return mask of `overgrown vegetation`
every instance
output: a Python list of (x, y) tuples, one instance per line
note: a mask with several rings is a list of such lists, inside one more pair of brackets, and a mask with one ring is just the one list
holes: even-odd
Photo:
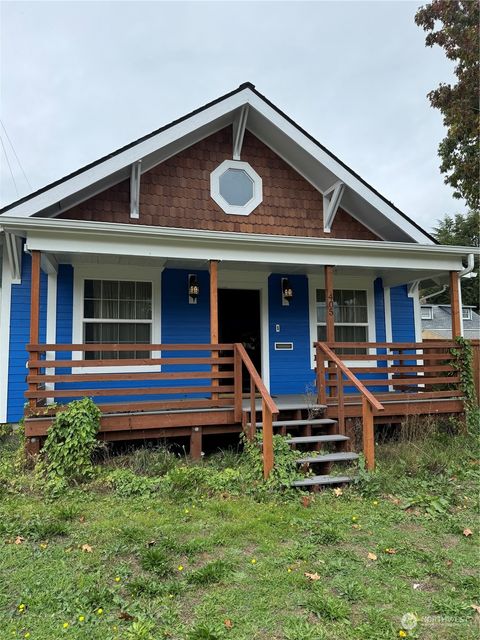
[(69, 483), (82, 481), (91, 478), (94, 472), (92, 458), (93, 452), (100, 446), (97, 437), (100, 421), (100, 410), (90, 398), (83, 399), (71, 402), (61, 411), (57, 412), (50, 428), (41, 453), (41, 460), (37, 465), (37, 473), (45, 479), (46, 485), (52, 493), (61, 492)]
[(460, 379), (460, 386), (464, 395), (465, 417), (468, 431), (473, 435), (480, 435), (480, 410), (476, 393), (473, 369), (473, 351), (470, 341), (458, 336), (456, 340), (460, 348), (451, 350), (456, 359), (455, 366), (459, 373)]
[[(477, 511), (479, 460), (476, 440), (462, 425), (414, 419), (378, 442), (376, 472), (370, 475), (360, 468), (358, 485), (314, 494), (286, 492), (279, 487), (296, 472), (294, 454), (284, 449), (284, 438), (274, 441), (281, 470), (271, 484), (263, 484), (258, 443), (247, 445), (243, 454), (225, 451), (193, 464), (163, 446), (139, 448), (129, 454), (102, 457), (102, 462), (91, 467), (55, 500), (46, 500), (37, 475), (18, 466), (17, 448), (22, 433), (4, 431), (0, 440), (0, 486), (3, 492), (0, 507), (0, 634), (2, 638), (98, 640), (188, 640), (202, 638), (222, 640), (386, 640), (401, 637), (454, 640), (476, 638), (480, 583), (476, 573), (479, 526)], [(417, 625), (411, 630), (401, 626), (404, 614), (414, 614)]]

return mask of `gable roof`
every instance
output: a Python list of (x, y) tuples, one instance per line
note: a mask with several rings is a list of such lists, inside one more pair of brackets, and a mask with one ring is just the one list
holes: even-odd
[(250, 83), (244, 83), (234, 90), (174, 121), (34, 192), (0, 209), (0, 215), (8, 212), (12, 217), (55, 216), (106, 189), (130, 177), (130, 167), (135, 161), (142, 160), (142, 173), (218, 130), (234, 123), (245, 106), (249, 107), (246, 127), (322, 193), (326, 191), (340, 179), (345, 185), (341, 207), (385, 240), (409, 242), (414, 241), (427, 244), (436, 243), (435, 239), (381, 194), (264, 96)]

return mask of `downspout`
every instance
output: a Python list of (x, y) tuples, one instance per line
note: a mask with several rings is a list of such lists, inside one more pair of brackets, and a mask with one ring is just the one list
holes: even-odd
[(425, 301), (431, 298), (439, 295), (446, 291), (448, 287), (448, 285), (443, 285), (443, 287), (439, 290), (421, 298), (420, 303), (424, 305)]
[(471, 253), (467, 255), (467, 265), (463, 270), (459, 272), (459, 278), (461, 278), (465, 276), (471, 272), (473, 270), (474, 266), (474, 255), (475, 254)]

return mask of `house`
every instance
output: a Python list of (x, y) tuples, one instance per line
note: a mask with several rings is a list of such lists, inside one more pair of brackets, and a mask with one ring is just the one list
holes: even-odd
[[(441, 376), (452, 372), (448, 343), (422, 345), (418, 282), (425, 278), (451, 283), (451, 337), (461, 334), (459, 279), (472, 248), (441, 245), (247, 82), (220, 98), (0, 210), (2, 277), (0, 359), (0, 421), (18, 421), (25, 413), (28, 450), (37, 452), (58, 405), (75, 398), (92, 395), (102, 409), (101, 437), (107, 440), (176, 436), (190, 436), (192, 455), (199, 456), (203, 438), (234, 430), (263, 428), (265, 473), (272, 468), (271, 433), (297, 427), (301, 438), (313, 438), (317, 447), (330, 438), (347, 448), (346, 423), (362, 417), (367, 463), (373, 464), (373, 422), (391, 421), (409, 413), (462, 412), (459, 378), (449, 377), (449, 386)], [(313, 389), (321, 418), (311, 419), (310, 395)], [(439, 368), (428, 385), (415, 382)], [(426, 359), (427, 349), (438, 349)]]
[[(438, 304), (421, 304), (422, 335), (423, 339), (449, 339), (451, 336), (451, 317), (452, 311), (450, 305)], [(464, 337), (470, 340), (480, 340), (480, 315), (475, 311), (475, 307), (463, 305), (462, 310), (463, 333)]]

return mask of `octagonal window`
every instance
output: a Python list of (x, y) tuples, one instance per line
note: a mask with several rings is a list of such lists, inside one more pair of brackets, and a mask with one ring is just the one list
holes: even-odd
[(238, 169), (228, 168), (219, 178), (219, 192), (228, 204), (238, 206), (244, 206), (253, 198), (254, 192), (254, 182), (244, 169)]
[(237, 215), (248, 215), (262, 202), (262, 181), (260, 177), (248, 163), (236, 160), (226, 160), (219, 165), (211, 174), (211, 195), (217, 204), (222, 208), (225, 213)]

